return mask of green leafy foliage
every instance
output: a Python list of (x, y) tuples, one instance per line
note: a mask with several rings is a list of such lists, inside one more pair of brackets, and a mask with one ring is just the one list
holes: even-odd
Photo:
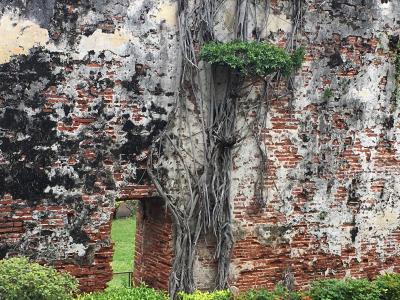
[(232, 294), (228, 291), (224, 290), (220, 291), (208, 292), (195, 291), (193, 294), (188, 294), (181, 292), (178, 295), (178, 299), (181, 300), (228, 300), (233, 299), (233, 298)]
[(374, 282), (380, 292), (380, 299), (383, 300), (396, 300), (400, 299), (400, 274), (386, 274), (384, 275), (378, 276)]
[[(277, 285), (274, 290), (270, 291), (266, 289), (250, 290), (234, 297), (231, 292), (227, 291), (204, 292), (198, 291), (191, 294), (180, 292), (177, 299), (180, 300), (275, 300), (400, 300), (400, 274), (387, 274), (378, 277), (375, 281), (371, 282), (365, 279), (348, 279), (344, 280), (332, 279), (313, 282), (310, 289), (311, 290), (303, 292), (291, 292), (281, 285)], [(169, 297), (164, 293), (142, 285), (142, 286), (134, 288), (113, 288), (101, 293), (94, 293), (81, 295), (78, 300), (120, 300), (124, 299), (129, 300), (165, 300)]]
[(78, 283), (76, 279), (67, 273), (61, 273), (51, 267), (39, 265), (38, 263), (30, 263), (27, 258), (21, 257), (0, 260), (0, 299), (3, 300), (64, 300), (73, 299), (73, 295), (77, 292)]
[(226, 65), (244, 75), (265, 76), (278, 71), (285, 75), (288, 75), (300, 68), (304, 58), (305, 52), (303, 48), (299, 48), (291, 54), (287, 53), (285, 50), (267, 42), (245, 41), (234, 41), (226, 43), (211, 42), (204, 45), (201, 51), (201, 58), (206, 61), (212, 64), (222, 65)]
[(265, 289), (255, 290), (251, 290), (243, 294), (239, 299), (242, 300), (280, 300), (282, 299), (287, 300), (298, 300), (302, 299), (299, 293), (295, 292), (288, 291), (286, 288), (280, 285), (277, 285), (273, 291), (269, 291)]
[(314, 300), (380, 300), (380, 291), (376, 285), (365, 279), (349, 279), (343, 280), (331, 279), (329, 280), (325, 280), (313, 282), (309, 291), (309, 296)]
[(169, 299), (167, 295), (163, 292), (148, 287), (142, 284), (141, 286), (133, 288), (120, 287), (118, 288), (111, 288), (104, 292), (85, 294), (79, 296), (78, 300), (165, 300)]
[(333, 95), (333, 92), (331, 88), (327, 88), (324, 90), (323, 97), (326, 100), (332, 97), (333, 97), (334, 93)]

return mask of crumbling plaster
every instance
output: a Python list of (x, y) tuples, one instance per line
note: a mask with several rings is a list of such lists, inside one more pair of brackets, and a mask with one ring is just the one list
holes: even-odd
[[(279, 281), (286, 268), (295, 273), (296, 281), (300, 285), (307, 281), (307, 272), (302, 274), (299, 269), (313, 267), (313, 276), (370, 276), (382, 269), (398, 270), (399, 249), (397, 234), (399, 230), (400, 206), (399, 171), (399, 105), (393, 102), (393, 93), (395, 88), (394, 69), (394, 50), (389, 46), (391, 37), (399, 34), (398, 20), (400, 5), (394, 0), (384, 4), (379, 1), (306, 1), (303, 35), (300, 39), (307, 50), (306, 60), (295, 80), (294, 97), (288, 101), (273, 101), (267, 119), (265, 138), (269, 174), (265, 183), (268, 190), (267, 208), (255, 213), (254, 185), (258, 154), (251, 138), (247, 139), (237, 151), (233, 174), (234, 214), (240, 221), (235, 228), (245, 228), (246, 234), (237, 240), (238, 253), (233, 260), (232, 272), (233, 280), (240, 286), (246, 280), (242, 277), (261, 276), (260, 270)], [(242, 264), (251, 257), (239, 254), (244, 244), (254, 239), (261, 244), (274, 240), (274, 255), (260, 257), (254, 265)], [(325, 260), (329, 257), (333, 262), (336, 256), (341, 261), (333, 267)], [(272, 263), (280, 260), (280, 267), (271, 274), (268, 270), (279, 265)], [(277, 226), (282, 229), (281, 234), (273, 236)], [(333, 92), (332, 96), (323, 96), (327, 89)]]
[[(84, 289), (102, 288), (111, 275), (110, 264), (111, 259), (110, 220), (116, 198), (142, 198), (154, 195), (145, 171), (148, 148), (153, 140), (163, 129), (175, 101), (176, 54), (178, 47), (173, 9), (175, 1), (44, 1), (40, 4), (34, 1), (0, 1), (0, 28), (2, 35), (0, 46), (0, 183), (0, 215), (1, 220), (0, 257), (20, 254), (67, 269), (77, 276), (85, 278), (81, 281)], [(85, 277), (84, 268), (93, 275)]]
[[(1, 230), (0, 255), (25, 254), (42, 261), (85, 266), (101, 265), (102, 269), (91, 271), (87, 289), (103, 287), (109, 276), (96, 280), (109, 270), (110, 255), (109, 223), (115, 197), (126, 197), (126, 187), (131, 187), (132, 195), (144, 196), (138, 186), (148, 186), (149, 181), (144, 170), (150, 144), (165, 127), (177, 97), (180, 63), (175, 1), (127, 1), (121, 0), (71, 1), (0, 1), (0, 30), (6, 33), (0, 44), (0, 170), (0, 215), (8, 230)], [(246, 127), (254, 118), (254, 111), (239, 115), (237, 126), (245, 137), (235, 148), (231, 190), (234, 222), (235, 245), (232, 254), (231, 283), (241, 289), (277, 283), (286, 269), (291, 269), (299, 286), (318, 276), (369, 276), (385, 270), (399, 271), (399, 204), (400, 142), (399, 109), (392, 96), (394, 89), (394, 51), (390, 46), (391, 38), (399, 34), (400, 5), (397, 1), (363, 0), (335, 1), (306, 0), (298, 41), (306, 47), (306, 60), (295, 78), (294, 96), (271, 99), (262, 136), (268, 160), (265, 167), (267, 200), (265, 208), (257, 207), (254, 190), (260, 156), (250, 129)], [(267, 19), (261, 9), (251, 10), (260, 22), (249, 21), (247, 36), (252, 37), (256, 24), (260, 35), (283, 47), (292, 28), (289, 1), (272, 1)], [(194, 136), (196, 159), (202, 158), (199, 135), (201, 124), (193, 98), (187, 94), (187, 113), (191, 121), (189, 127), (173, 114), (169, 131), (183, 138)], [(173, 148), (166, 147), (158, 164), (166, 172), (163, 183), (173, 196), (185, 198), (178, 181), (186, 175)], [(214, 273), (212, 238), (205, 238), (200, 241), (195, 271), (197, 285), (201, 288), (213, 287)], [(216, 37), (221, 40), (231, 40), (234, 19), (232, 5), (237, 1), (225, 1), (216, 18)], [(251, 96), (240, 105), (248, 110), (260, 90), (256, 86)], [(71, 272), (82, 277), (86, 275), (69, 266)], [(182, 146), (190, 154), (192, 145), (188, 142)], [(327, 88), (333, 92), (329, 97), (324, 95)], [(145, 189), (144, 195), (150, 196), (154, 193)]]

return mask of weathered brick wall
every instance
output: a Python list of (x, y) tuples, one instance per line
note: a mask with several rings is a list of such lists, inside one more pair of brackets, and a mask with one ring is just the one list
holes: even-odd
[[(296, 79), (294, 97), (271, 99), (266, 128), (262, 134), (267, 156), (265, 185), (268, 196), (266, 207), (260, 210), (254, 196), (254, 186), (259, 155), (252, 139), (242, 145), (235, 155), (234, 184), (234, 210), (236, 243), (233, 250), (232, 284), (242, 290), (259, 286), (271, 286), (282, 280), (285, 271), (290, 270), (294, 274), (297, 287), (305, 286), (312, 279), (331, 277), (372, 277), (383, 271), (400, 271), (399, 247), (400, 235), (400, 188), (399, 183), (400, 163), (400, 128), (399, 109), (394, 96), (395, 87), (393, 39), (400, 34), (399, 22), (400, 6), (399, 1), (307, 1), (302, 40), (307, 49), (306, 61)], [(286, 36), (282, 33), (275, 41), (283, 44)]]
[(110, 238), (110, 220), (116, 198), (146, 199), (154, 194), (145, 172), (147, 151), (152, 140), (164, 127), (174, 99), (175, 56), (177, 44), (175, 37), (175, 3), (166, 1), (49, 1), (0, 1), (0, 115), (0, 258), (21, 254), (68, 271), (80, 278), (83, 290), (102, 289), (111, 277), (112, 244)]
[[(153, 198), (155, 194), (144, 171), (149, 144), (164, 127), (177, 93), (175, 79), (177, 66), (176, 1), (69, 1), (47, 0), (39, 2), (0, 1), (0, 79), (0, 257), (23, 254), (45, 263), (53, 264), (79, 277), (84, 291), (103, 288), (111, 275), (112, 244), (109, 237), (114, 198), (142, 199), (142, 207), (138, 213), (135, 281), (143, 280), (159, 288), (165, 288), (172, 255), (171, 242), (172, 227), (170, 217)], [(250, 134), (235, 152), (232, 187), (235, 234), (235, 245), (232, 255), (231, 284), (241, 289), (274, 284), (282, 279), (284, 271), (290, 269), (299, 287), (318, 277), (373, 276), (383, 270), (399, 271), (400, 131), (398, 107), (394, 101), (394, 37), (399, 34), (400, 4), (396, 1), (365, 0), (329, 1), (306, 0), (300, 42), (307, 47), (307, 59), (295, 80), (294, 96), (271, 100), (263, 137), (267, 157), (265, 186), (268, 193), (266, 208), (258, 208), (253, 194), (260, 154)], [(283, 46), (291, 24), (288, 1), (271, 1), (270, 15), (260, 33)], [(195, 270), (196, 284), (201, 288), (211, 287), (215, 273), (213, 238), (201, 238)], [(217, 25), (217, 38), (226, 39), (232, 37), (232, 1), (223, 2)], [(189, 100), (188, 113), (194, 115), (198, 112)], [(193, 117), (193, 133), (200, 123)], [(250, 112), (245, 121), (252, 121), (255, 112)]]

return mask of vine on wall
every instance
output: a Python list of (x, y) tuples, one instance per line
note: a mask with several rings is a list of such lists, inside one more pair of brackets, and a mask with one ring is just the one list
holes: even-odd
[[(224, 1), (220, 0), (196, 0), (192, 1), (178, 0), (178, 20), (182, 60), (177, 105), (170, 118), (170, 125), (153, 146), (148, 162), (148, 173), (174, 219), (174, 258), (169, 285), (170, 294), (173, 299), (178, 291), (192, 292), (195, 288), (193, 272), (197, 246), (201, 237), (211, 233), (215, 237), (216, 243), (214, 256), (218, 266), (215, 289), (226, 289), (229, 285), (229, 268), (231, 252), (233, 245), (232, 223), (231, 186), (232, 152), (250, 131), (256, 140), (261, 156), (257, 182), (255, 192), (261, 204), (265, 203), (263, 193), (265, 165), (267, 155), (260, 136), (268, 110), (268, 99), (275, 95), (279, 83), (282, 78), (292, 81), (291, 75), (301, 64), (305, 52), (300, 48), (296, 49), (296, 32), (301, 26), (302, 0), (292, 0), (293, 24), (293, 32), (287, 36), (287, 49), (282, 49), (261, 40), (261, 36), (257, 34), (254, 41), (246, 41), (251, 35), (251, 31), (258, 32), (258, 20), (251, 20), (257, 28), (248, 28), (250, 12), (257, 12), (259, 1), (238, 0), (235, 7), (234, 41), (222, 43), (215, 40), (214, 24), (218, 10)], [(252, 122), (247, 124), (247, 131), (237, 127), (236, 120), (241, 109), (239, 100), (249, 97), (253, 84), (263, 84), (263, 93), (257, 101), (257, 118)], [(161, 169), (166, 158), (163, 150), (168, 148), (175, 160), (176, 168), (172, 178), (162, 175)], [(264, 3), (265, 21), (270, 10), (268, 0)], [(248, 86), (244, 86), (244, 82), (250, 77), (257, 78)], [(194, 132), (194, 109), (196, 113), (196, 132)], [(199, 58), (197, 49), (202, 49)], [(209, 63), (203, 64), (200, 59)]]

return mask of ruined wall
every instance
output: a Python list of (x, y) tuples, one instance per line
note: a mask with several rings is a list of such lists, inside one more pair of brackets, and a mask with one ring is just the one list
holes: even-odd
[[(238, 104), (237, 140), (232, 171), (232, 201), (235, 241), (230, 272), (230, 284), (241, 290), (257, 287), (273, 286), (290, 273), (294, 275), (294, 283), (298, 289), (315, 279), (327, 277), (372, 277), (382, 272), (399, 272), (400, 206), (400, 143), (399, 103), (396, 99), (395, 60), (399, 33), (400, 2), (396, 1), (364, 0), (366, 1), (304, 1), (297, 39), (306, 49), (306, 58), (301, 70), (295, 75), (293, 88), (287, 90), (282, 78), (280, 90), (266, 101), (260, 112), (255, 109), (263, 91), (261, 85), (256, 84), (248, 97), (240, 100)], [(172, 199), (190, 199), (187, 167), (193, 173), (201, 171), (203, 155), (201, 110), (206, 111), (198, 99), (190, 95), (181, 110), (182, 119), (176, 118), (171, 135), (178, 138), (166, 144), (173, 144), (164, 165), (169, 171), (166, 185)], [(269, 1), (269, 7), (263, 2), (250, 2), (246, 34), (250, 40), (257, 34), (282, 47), (286, 46), (293, 27), (291, 1)], [(195, 267), (196, 287), (214, 289), (216, 268), (213, 257), (213, 239), (208, 236), (199, 239)], [(220, 6), (215, 22), (216, 39), (225, 41), (233, 39), (236, 1), (226, 1)], [(265, 207), (260, 207), (255, 190), (261, 156), (252, 133), (261, 129), (261, 147), (267, 159), (263, 169), (265, 175), (263, 184), (267, 195)], [(218, 70), (213, 82), (199, 76), (205, 96), (209, 85), (216, 89), (215, 98), (224, 97), (225, 91), (218, 91), (226, 77)], [(252, 123), (259, 112), (266, 114), (264, 128), (256, 128)], [(178, 180), (183, 181), (187, 189), (179, 189)], [(203, 101), (210, 101), (204, 96)]]
[[(372, 277), (383, 271), (400, 271), (400, 221), (400, 129), (399, 108), (395, 98), (395, 47), (400, 30), (399, 22), (400, 6), (399, 1), (307, 1), (304, 17), (304, 28), (301, 40), (307, 51), (306, 60), (295, 80), (294, 96), (271, 99), (266, 128), (262, 134), (267, 156), (265, 185), (268, 194), (266, 208), (260, 209), (253, 194), (259, 155), (253, 139), (249, 138), (239, 148), (235, 157), (233, 175), (234, 210), (236, 242), (233, 250), (232, 284), (242, 290), (257, 286), (270, 286), (282, 280), (285, 271), (293, 272), (297, 287), (303, 286), (313, 279), (327, 277)], [(286, 34), (281, 34), (275, 42), (284, 44)], [(252, 120), (253, 111), (245, 119)]]
[(144, 170), (147, 152), (152, 140), (165, 126), (168, 114), (174, 101), (175, 59), (177, 44), (175, 36), (175, 3), (171, 1), (47, 1), (0, 1), (0, 138), (0, 258), (21, 254), (66, 270), (80, 278), (83, 290), (103, 289), (111, 276), (112, 245), (110, 238), (110, 222), (115, 198), (141, 199), (154, 195)]
[[(0, 257), (23, 254), (66, 270), (79, 277), (84, 290), (101, 289), (110, 278), (112, 250), (110, 238), (110, 220), (114, 198), (136, 198), (154, 208), (147, 214), (139, 210), (135, 280), (143, 279), (159, 288), (165, 288), (170, 259), (171, 224), (168, 215), (150, 198), (155, 195), (144, 170), (149, 144), (164, 127), (175, 101), (179, 43), (176, 30), (176, 1), (146, 1), (72, 1), (0, 1), (0, 170)], [(271, 100), (263, 137), (267, 157), (265, 186), (268, 193), (266, 208), (257, 207), (254, 190), (260, 156), (252, 136), (248, 135), (235, 149), (232, 192), (235, 244), (232, 255), (231, 284), (241, 289), (276, 284), (290, 268), (298, 287), (317, 277), (372, 276), (383, 270), (399, 271), (400, 127), (398, 106), (394, 100), (394, 37), (400, 34), (399, 23), (400, 5), (397, 1), (365, 0), (335, 1), (306, 0), (300, 41), (306, 47), (307, 57), (302, 69), (295, 79), (294, 95)], [(249, 37), (255, 27), (275, 44), (283, 45), (291, 28), (289, 1), (270, 1), (269, 17), (262, 22), (249, 24)], [(195, 272), (197, 287), (212, 288), (215, 272), (213, 237), (203, 237), (199, 244)], [(225, 1), (218, 16), (217, 39), (230, 40), (234, 17), (232, 7), (236, 1)], [(239, 121), (239, 125), (253, 120), (255, 112), (251, 111)], [(189, 96), (188, 114), (199, 113)], [(192, 133), (201, 125), (194, 116)], [(190, 128), (185, 127), (183, 135), (190, 135)], [(175, 172), (168, 173), (175, 185)], [(167, 161), (165, 170), (175, 169)], [(166, 149), (168, 156), (174, 149)]]

